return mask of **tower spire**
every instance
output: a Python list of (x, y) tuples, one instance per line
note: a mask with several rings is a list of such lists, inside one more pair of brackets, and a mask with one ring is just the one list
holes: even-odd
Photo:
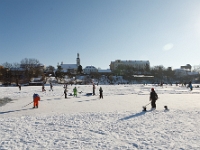
[(77, 53), (77, 59), (76, 60), (77, 66), (80, 66), (80, 62), (79, 53)]

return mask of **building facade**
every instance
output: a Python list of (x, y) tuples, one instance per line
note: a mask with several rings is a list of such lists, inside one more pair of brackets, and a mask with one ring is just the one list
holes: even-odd
[(98, 71), (98, 69), (96, 67), (92, 66), (86, 66), (83, 70), (84, 74), (97, 73)]
[(78, 67), (80, 64), (79, 52), (78, 54), (77, 52), (76, 64), (63, 64), (63, 63), (62, 61), (60, 65), (63, 71), (63, 72), (67, 73), (71, 73), (75, 74), (77, 71)]
[(110, 66), (110, 70), (112, 70), (112, 71), (116, 70), (116, 68), (120, 65), (132, 66), (133, 67), (139, 69), (146, 69), (144, 68), (148, 65), (150, 68), (150, 62), (149, 61), (135, 60), (114, 60), (116, 61), (111, 61)]
[(184, 66), (181, 66), (181, 69), (183, 69), (187, 71), (191, 72), (192, 66), (189, 64), (188, 64)]

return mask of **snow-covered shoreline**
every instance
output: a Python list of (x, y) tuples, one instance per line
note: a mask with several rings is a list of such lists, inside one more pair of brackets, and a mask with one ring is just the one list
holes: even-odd
[[(0, 127), (1, 132), (0, 137), (1, 140), (0, 149), (90, 149), (149, 149), (153, 150), (158, 149), (191, 149), (196, 150), (200, 149), (200, 110), (199, 112), (200, 104), (200, 88), (195, 88), (191, 91), (185, 87), (170, 86), (158, 87), (154, 87), (159, 96), (157, 103), (157, 109), (154, 111), (150, 111), (151, 106), (147, 105), (147, 112), (142, 112), (142, 106), (149, 104), (149, 93), (152, 85), (103, 85), (96, 86), (96, 96), (84, 96), (88, 92), (92, 92), (92, 85), (77, 85), (78, 92), (83, 92), (76, 98), (69, 96), (66, 100), (63, 95), (63, 86), (54, 86), (54, 91), (48, 91), (50, 87), (46, 87), (47, 92), (42, 92), (40, 87), (22, 87), (21, 91), (16, 87), (0, 87), (0, 98), (7, 97), (12, 98), (12, 102), (0, 107)], [(38, 109), (32, 109), (32, 104), (22, 107), (31, 102), (33, 93), (38, 93), (41, 97)], [(98, 90), (100, 86), (104, 89), (104, 99), (98, 99)], [(68, 86), (68, 91), (71, 92), (74, 86)], [(169, 112), (164, 109), (165, 105), (169, 106)]]

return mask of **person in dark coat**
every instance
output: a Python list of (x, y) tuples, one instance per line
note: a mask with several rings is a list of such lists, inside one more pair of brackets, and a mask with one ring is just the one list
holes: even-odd
[(188, 85), (188, 86), (192, 92), (193, 89), (191, 80)]
[(93, 84), (93, 95), (95, 95), (95, 84)]
[(103, 100), (103, 91), (101, 86), (99, 90), (100, 96), (100, 100), (102, 98)]
[(18, 83), (19, 91), (21, 91), (21, 85), (19, 84)]
[(65, 99), (67, 98), (67, 88), (64, 89)]
[(150, 94), (150, 98), (152, 109), (156, 109), (156, 101), (158, 98), (158, 96), (154, 89), (155, 88), (152, 88)]

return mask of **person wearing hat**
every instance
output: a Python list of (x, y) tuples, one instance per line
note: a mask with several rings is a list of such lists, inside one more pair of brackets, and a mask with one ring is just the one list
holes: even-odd
[(155, 88), (152, 88), (150, 94), (150, 98), (152, 109), (156, 109), (156, 101), (158, 98), (158, 96), (154, 89)]
[(34, 93), (33, 96), (33, 105), (34, 103), (33, 108), (38, 108), (40, 97), (38, 94)]

